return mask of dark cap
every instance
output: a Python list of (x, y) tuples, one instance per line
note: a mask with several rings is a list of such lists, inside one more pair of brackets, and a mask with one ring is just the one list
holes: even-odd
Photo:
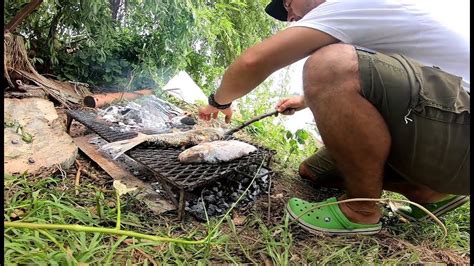
[(287, 11), (284, 6), (284, 0), (272, 0), (266, 7), (265, 9), (266, 13), (273, 17), (274, 18), (281, 21), (287, 21), (288, 12)]

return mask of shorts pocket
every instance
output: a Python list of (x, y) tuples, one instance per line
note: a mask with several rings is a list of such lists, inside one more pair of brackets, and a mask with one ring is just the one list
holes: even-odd
[(442, 110), (459, 114), (466, 111), (470, 114), (470, 95), (462, 88), (462, 78), (445, 72), (435, 67), (422, 66), (419, 74), (419, 78), (421, 82), (420, 95), (420, 99), (423, 105), (435, 108), (438, 108)]
[(424, 66), (414, 60), (404, 57), (412, 69), (416, 77), (419, 87), (412, 88), (412, 100), (411, 107), (413, 112), (417, 115), (429, 119), (447, 123), (470, 124), (470, 95), (462, 86), (462, 78), (458, 76), (445, 72), (437, 67), (432, 67)]

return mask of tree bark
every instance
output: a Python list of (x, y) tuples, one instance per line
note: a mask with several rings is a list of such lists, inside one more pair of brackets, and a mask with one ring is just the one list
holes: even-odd
[(123, 0), (109, 0), (109, 3), (112, 14), (112, 18), (115, 20), (118, 20), (120, 6), (123, 4), (122, 1)]
[[(58, 11), (57, 12), (51, 21), (51, 25), (50, 26), (47, 40), (49, 45), (50, 45), (51, 49), (50, 51), (52, 51), (55, 49), (54, 44), (58, 25), (63, 15), (63, 7), (59, 7)], [(52, 64), (51, 60), (50, 60), (46, 62), (45, 63), (45, 72), (48, 73), (50, 69)]]

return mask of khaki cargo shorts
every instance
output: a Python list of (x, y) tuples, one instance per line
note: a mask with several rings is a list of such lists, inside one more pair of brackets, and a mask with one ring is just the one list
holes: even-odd
[[(425, 66), (412, 59), (397, 54), (387, 55), (364, 48), (356, 47), (358, 57), (362, 91), (364, 97), (376, 107), (383, 117), (388, 126), (392, 140), (391, 149), (386, 166), (386, 171), (415, 183), (424, 185), (436, 191), (453, 194), (470, 195), (470, 95), (462, 88), (462, 78), (447, 73), (435, 66)], [(329, 178), (333, 176), (340, 176), (336, 166), (327, 149), (323, 147), (304, 162), (318, 178)]]

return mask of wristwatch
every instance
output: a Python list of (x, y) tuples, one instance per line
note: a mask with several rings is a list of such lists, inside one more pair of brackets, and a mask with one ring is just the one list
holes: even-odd
[(211, 93), (208, 98), (208, 103), (209, 105), (214, 107), (218, 109), (226, 109), (230, 107), (232, 103), (233, 102), (231, 102), (227, 104), (220, 104), (216, 102), (214, 97), (215, 93)]

